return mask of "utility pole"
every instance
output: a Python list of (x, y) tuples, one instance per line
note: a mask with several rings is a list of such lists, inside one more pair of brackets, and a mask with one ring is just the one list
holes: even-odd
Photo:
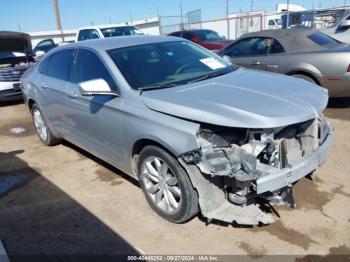
[(227, 38), (230, 39), (230, 28), (229, 13), (229, 0), (226, 0), (226, 11), (227, 27)]
[(182, 4), (180, 0), (180, 7), (181, 21), (181, 30), (184, 30), (184, 26), (183, 15)]
[(289, 26), (290, 17), (289, 8), (289, 2), (291, 1), (287, 0), (287, 13), (286, 26), (287, 30)]
[(133, 13), (129, 12), (130, 21), (131, 25), (133, 25), (133, 21), (132, 14)]
[(61, 23), (59, 8), (57, 0), (53, 0), (54, 9), (55, 13), (56, 21), (56, 25), (57, 31), (58, 29), (61, 33), (62, 42), (64, 42), (64, 37), (62, 28)]
[(344, 0), (344, 9), (347, 5), (347, 0)]
[(160, 12), (158, 7), (157, 9), (158, 23), (159, 30), (159, 34), (162, 35), (162, 25)]

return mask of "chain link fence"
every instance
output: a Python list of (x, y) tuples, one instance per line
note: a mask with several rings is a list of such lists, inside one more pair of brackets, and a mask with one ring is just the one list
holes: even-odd
[(295, 12), (281, 12), (281, 13), (261, 11), (257, 11), (233, 14), (228, 15), (228, 17), (210, 20), (203, 20), (201, 10), (199, 9), (186, 13), (183, 17), (179, 16), (159, 16), (159, 21), (160, 33), (165, 35), (177, 31), (195, 29), (209, 29), (217, 32), (228, 39), (236, 39), (246, 33), (270, 29), (293, 28), (311, 28), (318, 29), (333, 26), (340, 21), (343, 16), (350, 11), (348, 6), (344, 7), (320, 9)]

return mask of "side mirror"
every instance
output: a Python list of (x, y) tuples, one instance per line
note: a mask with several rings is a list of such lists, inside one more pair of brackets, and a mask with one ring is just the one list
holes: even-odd
[(38, 50), (40, 51), (36, 51), (35, 54), (36, 58), (38, 58), (44, 55), (46, 53), (44, 51)]
[(344, 29), (349, 28), (350, 28), (350, 20), (344, 20), (340, 23), (339, 27)]
[(115, 93), (113, 93), (110, 87), (107, 82), (103, 79), (93, 79), (95, 80), (91, 80), (80, 83), (79, 85), (81, 93), (84, 96), (95, 96), (100, 95), (119, 96)]

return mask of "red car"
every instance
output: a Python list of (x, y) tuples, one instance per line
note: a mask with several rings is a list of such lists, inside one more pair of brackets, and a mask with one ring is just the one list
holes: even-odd
[(179, 31), (168, 34), (170, 36), (182, 37), (183, 38), (189, 40), (198, 44), (210, 50), (220, 50), (224, 48), (233, 42), (234, 41), (228, 40), (227, 40), (216, 32), (212, 30), (204, 29), (194, 29), (192, 30), (187, 30)]

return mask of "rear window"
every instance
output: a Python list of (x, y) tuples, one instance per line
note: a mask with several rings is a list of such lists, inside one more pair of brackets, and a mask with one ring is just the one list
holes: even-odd
[(322, 33), (314, 33), (312, 34), (307, 36), (310, 40), (319, 45), (322, 46), (333, 44), (337, 43), (338, 42), (334, 39)]

